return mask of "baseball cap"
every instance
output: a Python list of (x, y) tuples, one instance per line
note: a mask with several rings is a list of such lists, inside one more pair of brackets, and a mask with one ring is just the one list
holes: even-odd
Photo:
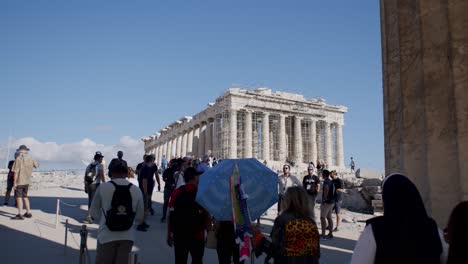
[(95, 156), (104, 157), (100, 151), (96, 151), (95, 154)]

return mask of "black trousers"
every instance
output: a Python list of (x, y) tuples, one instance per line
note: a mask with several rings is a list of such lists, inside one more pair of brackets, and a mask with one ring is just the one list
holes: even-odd
[(175, 237), (174, 241), (175, 261), (176, 264), (186, 264), (188, 259), (188, 254), (190, 253), (192, 260), (192, 264), (203, 264), (203, 258), (205, 246), (205, 241), (203, 240), (191, 238), (192, 239), (183, 238), (179, 238)]
[(169, 188), (164, 188), (164, 197), (163, 212), (162, 219), (165, 219), (167, 215), (168, 203), (173, 190)]

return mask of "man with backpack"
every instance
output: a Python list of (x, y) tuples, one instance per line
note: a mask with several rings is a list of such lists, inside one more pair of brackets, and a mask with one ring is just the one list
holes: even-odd
[[(320, 219), (321, 220), (322, 238), (324, 240), (333, 238), (332, 229), (333, 231), (332, 211), (334, 207), (335, 203), (335, 191), (334, 185), (330, 178), (330, 171), (326, 170), (322, 170), (323, 184), (323, 188), (321, 208)], [(328, 220), (328, 230), (329, 232), (327, 236), (325, 234), (327, 223)]]
[(170, 199), (169, 205), (170, 211), (168, 225), (167, 243), (171, 248), (174, 244), (175, 260), (176, 264), (183, 264), (187, 263), (188, 255), (190, 253), (193, 264), (201, 264), (203, 259), (205, 243), (205, 234), (209, 221), (209, 215), (195, 200), (198, 188), (199, 174), (194, 167), (189, 167), (184, 170), (183, 176), (186, 184), (174, 190)]
[(134, 222), (142, 223), (144, 214), (142, 193), (139, 188), (127, 181), (128, 171), (127, 165), (120, 162), (111, 167), (111, 173), (112, 177), (111, 181), (101, 184), (99, 189), (97, 190), (90, 209), (90, 215), (99, 222), (99, 227), (97, 237), (98, 242), (97, 247), (96, 264), (126, 264), (134, 242)]
[[(91, 206), (93, 199), (97, 189), (101, 183), (105, 182), (104, 173), (104, 168), (102, 162), (104, 157), (100, 151), (97, 151), (94, 156), (94, 161), (88, 165), (85, 171), (84, 183), (84, 187), (85, 191), (88, 195), (88, 211)], [(92, 218), (88, 212), (88, 215), (85, 219), (84, 222), (91, 224), (94, 222)]]

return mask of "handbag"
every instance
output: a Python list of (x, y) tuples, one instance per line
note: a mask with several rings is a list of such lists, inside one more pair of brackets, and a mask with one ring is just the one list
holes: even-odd
[(205, 247), (211, 249), (216, 249), (217, 247), (217, 234), (216, 225), (212, 222), (210, 225), (210, 226), (207, 231), (207, 237)]

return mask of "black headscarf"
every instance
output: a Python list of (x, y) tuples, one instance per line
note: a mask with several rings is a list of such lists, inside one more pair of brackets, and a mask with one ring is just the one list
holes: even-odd
[(440, 258), (442, 251), (442, 246), (437, 226), (434, 220), (427, 215), (421, 196), (415, 185), (406, 177), (400, 174), (392, 174), (384, 180), (383, 187), (383, 194), (384, 216), (372, 219), (367, 223), (371, 224), (377, 246), (375, 263), (400, 263), (423, 264), (440, 263)]
[(449, 221), (447, 230), (448, 234), (448, 242), (450, 246), (449, 251), (448, 257), (447, 264), (451, 264), (462, 263), (467, 260), (468, 256), (467, 246), (468, 244), (468, 201), (465, 201), (458, 204), (452, 212)]

